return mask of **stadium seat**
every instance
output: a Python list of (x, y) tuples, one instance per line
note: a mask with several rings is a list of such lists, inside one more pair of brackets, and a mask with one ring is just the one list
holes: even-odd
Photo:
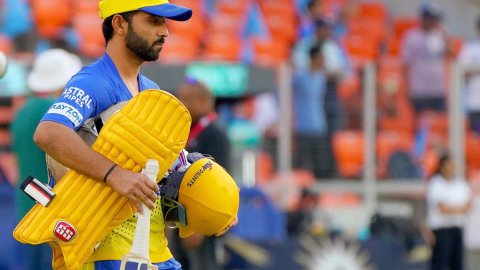
[[(197, 16), (191, 18), (188, 23), (184, 22), (171, 20), (167, 20), (167, 27), (169, 31), (170, 35), (176, 35), (181, 36), (189, 40), (193, 40), (197, 43), (202, 39), (205, 29), (206, 25), (201, 16)], [(167, 41), (168, 39), (171, 37), (167, 37)]]
[(237, 61), (240, 59), (242, 46), (242, 42), (240, 38), (223, 34), (214, 34), (207, 37), (208, 41), (204, 52), (202, 56), (203, 59), (213, 61)]
[(348, 178), (357, 178), (361, 177), (363, 167), (364, 159), (364, 134), (360, 131), (353, 131), (345, 130), (343, 131), (338, 131), (334, 134), (333, 139), (333, 150), (337, 165), (340, 176)]
[(393, 30), (393, 35), (396, 39), (401, 40), (406, 32), (407, 31), (414, 27), (418, 26), (419, 22), (417, 18), (415, 17), (395, 17), (397, 18), (393, 18), (392, 26)]
[(392, 36), (389, 37), (386, 42), (386, 47), (385, 49), (386, 53), (392, 56), (399, 56), (401, 51), (401, 40), (397, 37), (392, 35)]
[(464, 40), (460, 37), (449, 37), (449, 40), (451, 48), (453, 52), (454, 57), (457, 57), (461, 50), (463, 46), (464, 42)]
[(71, 14), (71, 6), (69, 1), (59, 0), (31, 0), (31, 5), (32, 15), (38, 32), (41, 37), (48, 38), (57, 38), (61, 36), (66, 25), (70, 22)]
[(376, 47), (378, 47), (384, 42), (387, 32), (386, 25), (384, 21), (377, 18), (374, 18), (358, 16), (357, 17), (353, 17), (348, 20), (346, 24), (347, 28), (347, 35), (362, 36), (366, 37), (374, 42)]
[(391, 153), (397, 150), (402, 150), (410, 152), (413, 149), (414, 139), (412, 134), (408, 134), (396, 132), (388, 131), (379, 131), (377, 134), (376, 148), (377, 150), (377, 158), (380, 160), (387, 160)]
[(358, 35), (346, 35), (342, 40), (343, 45), (346, 50), (350, 56), (355, 67), (359, 68), (368, 61), (373, 61), (376, 57), (378, 53), (378, 46), (377, 48), (378, 43), (371, 37), (366, 36), (357, 34)]
[(73, 7), (75, 14), (83, 13), (98, 14), (99, 10), (99, 1), (97, 0), (82, 0), (80, 1), (72, 1)]
[(380, 20), (384, 22), (386, 22), (386, 21), (388, 14), (387, 8), (385, 4), (386, 3), (384, 3), (380, 1), (371, 1), (369, 2), (361, 2), (357, 4), (357, 14), (360, 16), (364, 17), (375, 18)]
[(288, 45), (282, 42), (282, 40), (278, 40), (262, 38), (253, 38), (251, 39), (254, 55), (254, 63), (260, 66), (274, 67), (288, 60), (289, 56), (289, 49)]
[(337, 91), (339, 99), (344, 103), (351, 97), (355, 94), (359, 93), (361, 88), (359, 76), (355, 74), (342, 79), (339, 83)]
[(391, 102), (395, 102), (396, 110), (396, 114), (392, 116), (380, 116), (378, 119), (378, 128), (382, 130), (388, 130), (394, 132), (406, 134), (413, 134), (415, 128), (414, 113), (413, 108), (405, 95), (398, 95), (397, 97), (393, 96)]
[(272, 180), (274, 172), (274, 163), (272, 158), (267, 152), (263, 151), (260, 150), (256, 155), (256, 183), (260, 185), (261, 185)]
[(263, 14), (267, 16), (274, 14), (277, 14), (285, 17), (286, 18), (292, 19), (296, 16), (295, 11), (296, 10), (291, 7), (295, 4), (294, 1), (288, 0), (260, 0), (259, 3), (260, 9)]
[(413, 134), (409, 134), (402, 132), (396, 132), (388, 130), (378, 131), (376, 140), (377, 168), (377, 177), (382, 178), (388, 177), (388, 163), (391, 155), (397, 151), (402, 151), (407, 153), (411, 153), (413, 149), (414, 141)]
[(197, 59), (199, 52), (199, 48), (200, 46), (198, 40), (192, 39), (187, 38), (180, 35), (175, 35), (171, 34), (167, 39), (162, 49), (159, 59), (160, 63), (177, 64), (188, 63)]
[(477, 134), (473, 132), (467, 132), (465, 139), (465, 159), (468, 169), (480, 169), (480, 136)]
[(194, 18), (199, 14), (201, 13), (203, 17), (203, 15), (205, 11), (204, 8), (205, 4), (205, 0), (169, 0), (170, 3), (182, 6), (187, 7), (193, 10), (193, 14), (192, 18)]
[(233, 35), (237, 36), (241, 36), (246, 20), (246, 16), (237, 14), (231, 14), (225, 13), (217, 12), (211, 16), (208, 23), (209, 27), (208, 28), (210, 33), (214, 34)]
[(215, 8), (216, 12), (217, 12), (234, 15), (236, 18), (239, 14), (245, 16), (252, 1), (248, 0), (239, 1), (237, 0), (217, 0), (215, 4)]
[(427, 125), (429, 133), (436, 134), (444, 136), (448, 136), (449, 122), (449, 118), (447, 113), (436, 112), (432, 111), (424, 111), (426, 112), (421, 113), (418, 119), (422, 123), (424, 120)]
[(272, 38), (278, 40), (284, 40), (288, 44), (292, 44), (295, 42), (297, 35), (297, 28), (298, 30), (296, 19), (292, 18), (285, 17), (280, 14), (264, 14), (264, 21), (269, 31)]
[(90, 58), (94, 58), (98, 57), (102, 55), (105, 49), (105, 41), (103, 36), (101, 27), (102, 19), (97, 15), (90, 14), (79, 14), (74, 17), (72, 25), (75, 32), (78, 36), (79, 40), (79, 50), (81, 54), (85, 56)]

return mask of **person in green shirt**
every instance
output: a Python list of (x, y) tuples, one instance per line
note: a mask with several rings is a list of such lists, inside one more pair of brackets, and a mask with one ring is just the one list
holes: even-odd
[[(17, 221), (21, 220), (25, 215), (34, 205), (34, 201), (27, 196), (19, 187), (27, 176), (31, 175), (44, 183), (47, 183), (48, 177), (45, 158), (45, 153), (33, 142), (33, 135), (36, 128), (42, 117), (53, 103), (56, 97), (60, 95), (70, 78), (81, 69), (82, 63), (79, 57), (62, 49), (49, 49), (39, 54), (34, 61), (32, 69), (28, 76), (27, 85), (35, 93), (27, 99), (22, 107), (18, 109), (11, 124), (12, 146), (13, 153), (15, 154), (19, 172), (19, 178), (15, 195), (16, 203)], [(45, 244), (41, 248), (25, 245), (21, 246), (22, 259), (26, 265), (24, 269), (51, 269), (51, 252), (49, 246)]]

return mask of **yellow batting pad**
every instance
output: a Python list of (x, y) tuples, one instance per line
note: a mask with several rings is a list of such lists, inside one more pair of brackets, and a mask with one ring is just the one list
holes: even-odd
[[(21, 242), (31, 244), (39, 244), (47, 242), (51, 245), (54, 252), (53, 265), (54, 269), (79, 269), (94, 251), (95, 245), (102, 241), (110, 231), (118, 225), (134, 215), (135, 207), (124, 197), (99, 180), (91, 179), (74, 171), (69, 171), (53, 189), (56, 196), (47, 208), (37, 203), (17, 226), (14, 231), (14, 237)], [(125, 169), (140, 172), (149, 158), (159, 160), (160, 168), (157, 179), (161, 179), (184, 147), (188, 138), (191, 121), (191, 117), (183, 104), (170, 94), (160, 90), (146, 90), (136, 96), (106, 122), (92, 148)]]

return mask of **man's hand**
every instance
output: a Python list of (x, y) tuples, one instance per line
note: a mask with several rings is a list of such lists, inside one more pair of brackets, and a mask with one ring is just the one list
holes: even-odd
[(148, 208), (153, 209), (154, 207), (154, 203), (157, 197), (158, 187), (154, 182), (150, 181), (146, 175), (142, 173), (136, 173), (122, 168), (117, 166), (113, 170), (108, 176), (105, 182), (116, 191), (125, 196), (134, 204), (138, 211), (142, 212), (142, 203), (146, 205)]

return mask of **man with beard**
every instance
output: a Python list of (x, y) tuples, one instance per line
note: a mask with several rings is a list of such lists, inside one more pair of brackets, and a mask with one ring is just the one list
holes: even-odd
[[(157, 60), (168, 32), (166, 25), (166, 19), (182, 21), (188, 20), (192, 15), (192, 11), (187, 8), (168, 3), (168, 0), (103, 0), (99, 2), (100, 14), (104, 20), (102, 28), (106, 44), (106, 52), (100, 59), (84, 68), (70, 79), (62, 94), (43, 117), (34, 134), (34, 140), (45, 152), (64, 165), (88, 177), (102, 181), (121, 194), (125, 196), (141, 211), (142, 203), (153, 210), (151, 214), (161, 216), (160, 207), (156, 207), (158, 187), (143, 174), (123, 169), (90, 148), (76, 132), (88, 119), (99, 115), (114, 104), (129, 100), (140, 92), (147, 89), (160, 89), (158, 85), (139, 73), (141, 64), (147, 61)], [(124, 224), (132, 224), (131, 218), (109, 233), (82, 269), (119, 269), (122, 256), (118, 250), (121, 245), (131, 244), (134, 232), (131, 227)], [(171, 256), (163, 230), (164, 223), (162, 219), (159, 229), (151, 232), (151, 238), (156, 240), (156, 248), (151, 253), (151, 260), (161, 269), (181, 269), (180, 264)]]

